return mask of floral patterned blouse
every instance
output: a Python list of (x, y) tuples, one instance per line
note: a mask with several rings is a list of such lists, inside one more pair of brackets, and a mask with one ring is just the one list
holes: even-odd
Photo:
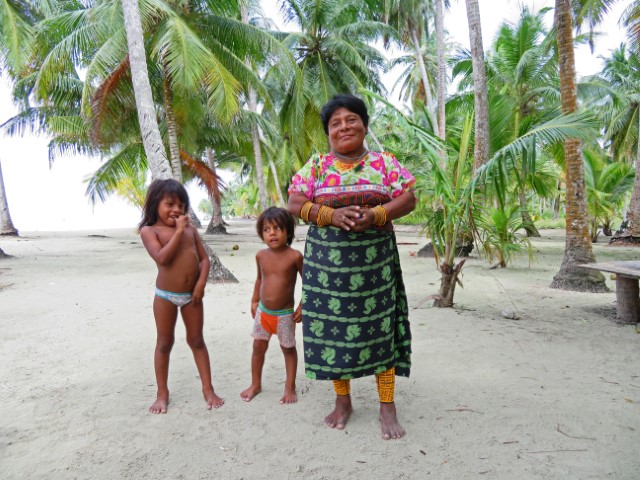
[(332, 153), (314, 155), (307, 162), (293, 177), (288, 190), (289, 195), (296, 193), (304, 194), (309, 200), (335, 208), (351, 205), (373, 206), (385, 203), (405, 192), (412, 189), (416, 181), (414, 177), (392, 154), (385, 152), (370, 152), (355, 164), (348, 164), (341, 162), (339, 158)]

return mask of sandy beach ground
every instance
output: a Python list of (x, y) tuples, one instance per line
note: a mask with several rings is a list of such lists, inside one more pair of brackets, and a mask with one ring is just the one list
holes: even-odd
[[(250, 383), (251, 323), (249, 308), (255, 273), (255, 253), (262, 247), (251, 221), (232, 221), (227, 236), (204, 236), (240, 283), (207, 285), (205, 300), (205, 336), (213, 364), (214, 388), (227, 402), (218, 410), (206, 411), (195, 366), (184, 338), (184, 325), (178, 324), (170, 371), (171, 404), (167, 416), (146, 413), (156, 393), (152, 359), (156, 336), (151, 307), (156, 269), (133, 229), (83, 232), (23, 232), (20, 238), (0, 238), (0, 247), (14, 258), (0, 260), (0, 473), (2, 479), (336, 479), (635, 479), (640, 478), (640, 337), (633, 326), (616, 324), (614, 282), (607, 280), (612, 293), (596, 294), (559, 291), (548, 287), (561, 262), (564, 246), (563, 231), (546, 231), (534, 243), (536, 254), (532, 265), (523, 256), (506, 269), (491, 270), (475, 250), (465, 266), (454, 309), (435, 309), (429, 301), (409, 312), (414, 337), (412, 378), (396, 381), (396, 405), (408, 435), (400, 441), (382, 441), (377, 416), (377, 395), (373, 378), (358, 379), (352, 385), (355, 411), (344, 432), (325, 428), (322, 417), (333, 407), (332, 384), (305, 380), (302, 364), (302, 342), (299, 334), (298, 404), (285, 406), (278, 403), (284, 387), (283, 357), (274, 338), (266, 358), (263, 393), (247, 404), (238, 395)], [(398, 236), (401, 260), (411, 307), (438, 290), (439, 277), (432, 260), (410, 255), (427, 242), (415, 229), (400, 226)], [(640, 259), (640, 249), (594, 246), (597, 259)], [(506, 319), (500, 313), (507, 308), (517, 312), (521, 319)], [(302, 250), (305, 230), (300, 227), (294, 247)]]

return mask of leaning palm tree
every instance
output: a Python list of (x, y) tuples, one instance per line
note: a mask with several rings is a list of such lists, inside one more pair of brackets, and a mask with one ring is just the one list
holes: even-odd
[[(566, 236), (564, 257), (559, 271), (554, 277), (550, 287), (570, 290), (602, 292), (607, 290), (604, 277), (600, 272), (578, 268), (579, 265), (595, 261), (589, 234), (584, 172), (579, 139), (571, 138), (564, 141), (564, 155), (566, 167)], [(565, 115), (575, 112), (577, 108), (574, 52), (571, 4), (571, 0), (555, 0), (555, 26), (557, 33), (562, 111)]]
[(168, 161), (158, 126), (154, 101), (149, 80), (141, 19), (137, 0), (122, 0), (122, 4), (133, 87), (142, 138), (152, 177), (156, 179), (172, 178), (171, 166)]

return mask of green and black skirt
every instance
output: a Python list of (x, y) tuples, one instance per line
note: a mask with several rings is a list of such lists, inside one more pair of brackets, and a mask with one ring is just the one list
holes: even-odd
[(335, 227), (318, 227), (312, 224), (308, 231), (304, 255), (302, 294), (303, 338), (306, 377), (313, 379), (331, 380), (356, 378), (381, 373), (395, 366), (396, 375), (408, 377), (410, 372), (411, 338), (406, 295), (400, 266), (395, 234), (388, 231), (369, 230), (362, 233), (347, 232)]

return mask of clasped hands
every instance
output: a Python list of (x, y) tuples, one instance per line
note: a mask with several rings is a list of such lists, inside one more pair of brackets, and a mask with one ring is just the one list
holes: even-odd
[(347, 231), (362, 232), (374, 225), (375, 214), (369, 209), (358, 206), (348, 206), (335, 209), (332, 216), (332, 225)]

